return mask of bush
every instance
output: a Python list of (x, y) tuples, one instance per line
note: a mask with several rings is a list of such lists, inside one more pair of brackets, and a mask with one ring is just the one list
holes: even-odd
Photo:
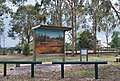
[(26, 56), (30, 54), (30, 48), (28, 43), (25, 43), (23, 49), (23, 55), (27, 55)]

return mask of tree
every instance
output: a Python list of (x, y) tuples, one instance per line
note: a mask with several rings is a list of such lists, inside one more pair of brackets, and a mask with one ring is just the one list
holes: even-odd
[(0, 0), (0, 33), (1, 35), (4, 29), (4, 27), (3, 29), (4, 24), (3, 22), (4, 18), (8, 18), (4, 15), (7, 14), (10, 12), (10, 9), (6, 6), (5, 1), (7, 0)]
[(103, 18), (102, 17), (102, 22), (99, 22), (101, 27), (101, 30), (104, 31), (105, 34), (107, 47), (108, 47), (109, 41), (108, 40), (108, 36), (109, 38), (110, 34), (114, 28), (117, 28), (115, 27), (119, 24), (118, 23), (114, 16), (112, 12), (110, 13), (109, 14), (109, 15)]
[[(117, 51), (118, 52), (118, 47), (120, 47), (120, 32), (118, 31), (113, 31), (112, 37), (112, 41), (110, 42), (110, 46), (114, 48), (116, 48), (116, 53)], [(116, 55), (117, 57), (118, 53)]]
[(36, 3), (35, 8), (36, 6), (36, 8), (39, 12), (44, 13), (45, 17), (46, 15), (47, 20), (46, 21), (48, 25), (53, 25), (62, 26), (62, 8), (63, 0), (41, 0), (41, 3), (40, 1)]
[(120, 1), (119, 0), (117, 1), (119, 2), (114, 5), (118, 6), (119, 12), (116, 7), (115, 9), (115, 7), (112, 3), (111, 0), (109, 0), (110, 4), (110, 5), (116, 14), (116, 17), (117, 15), (119, 22), (120, 20)]
[(4, 15), (7, 14), (10, 12), (10, 9), (6, 6), (5, 1), (7, 0), (0, 0), (0, 48), (1, 46), (1, 38), (4, 31), (4, 21), (3, 23), (4, 18), (6, 18), (8, 17)]
[(108, 17), (111, 11), (111, 9), (110, 2), (107, 0), (90, 0), (92, 1), (87, 1), (86, 6), (86, 11), (88, 16), (89, 16), (88, 20), (89, 20), (91, 24), (92, 22), (92, 29), (91, 27), (94, 37), (94, 52), (96, 55), (96, 41), (97, 37), (96, 39), (97, 30), (98, 32), (100, 28), (101, 30), (101, 24), (99, 24), (103, 22), (102, 21), (106, 18), (104, 17)]
[(90, 49), (94, 48), (93, 47), (93, 37), (92, 33), (88, 30), (85, 30), (81, 33), (79, 33), (77, 39), (78, 43), (77, 46), (78, 44), (77, 48), (80, 49), (87, 49), (85, 48)]
[(22, 43), (26, 43), (29, 44), (32, 40), (33, 39), (32, 34), (32, 27), (38, 25), (42, 23), (45, 23), (46, 18), (38, 12), (37, 11), (34, 6), (30, 5), (24, 6), (25, 5), (21, 6), (20, 6), (15, 13), (13, 13), (11, 17), (12, 17), (12, 21), (11, 19), (10, 24), (12, 27), (13, 28), (9, 29), (8, 36), (13, 38), (14, 40), (16, 37), (20, 37), (18, 38), (20, 39)]
[(0, 49), (1, 47), (1, 38), (4, 31), (3, 25), (4, 27), (3, 21), (0, 21)]
[(117, 48), (120, 47), (120, 41), (119, 43), (120, 39), (120, 32), (118, 31), (113, 31), (112, 38), (111, 44), (110, 42), (111, 47)]
[[(36, 9), (42, 13), (44, 13), (47, 19), (47, 24), (50, 25), (63, 25), (67, 23), (67, 26), (71, 26), (72, 28), (72, 34), (71, 32), (72, 38), (72, 55), (74, 55), (75, 43), (76, 37), (76, 33), (77, 29), (83, 25), (83, 26), (88, 27), (87, 25), (89, 25), (90, 28), (91, 26), (91, 31), (93, 32), (94, 38), (94, 51), (96, 54), (96, 35), (97, 33), (102, 27), (105, 23), (106, 22), (108, 21), (113, 22), (111, 21), (115, 19), (108, 20), (107, 17), (109, 17), (113, 11), (114, 10), (119, 19), (119, 12), (112, 4), (110, 0), (40, 0), (41, 2), (38, 1), (35, 6), (36, 6)], [(12, 0), (13, 3), (17, 4), (17, 3), (19, 4), (23, 2), (23, 3), (28, 0)], [(107, 21), (103, 22), (105, 19), (106, 17), (106, 20)], [(113, 16), (114, 12), (112, 15)], [(90, 23), (92, 24), (87, 24)], [(106, 30), (108, 31), (107, 28)], [(108, 38), (107, 34), (106, 35)], [(118, 3), (117, 5), (119, 5)], [(103, 29), (105, 29), (104, 27)]]
[(67, 0), (65, 1), (64, 2), (63, 9), (64, 9), (63, 13), (64, 12), (65, 19), (64, 17), (64, 22), (67, 23), (68, 26), (72, 27), (72, 33), (71, 31), (72, 39), (72, 54), (74, 57), (74, 52), (76, 49), (76, 33), (78, 28), (80, 24), (80, 22), (82, 19), (82, 17), (85, 17), (80, 15), (84, 13), (83, 12), (84, 8), (82, 7), (84, 2), (86, 1), (82, 0)]

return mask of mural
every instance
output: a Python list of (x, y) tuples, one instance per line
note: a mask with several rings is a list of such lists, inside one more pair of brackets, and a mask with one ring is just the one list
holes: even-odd
[(36, 54), (57, 54), (64, 53), (64, 31), (63, 30), (49, 29), (37, 28), (39, 29), (36, 29), (35, 45), (35, 48)]

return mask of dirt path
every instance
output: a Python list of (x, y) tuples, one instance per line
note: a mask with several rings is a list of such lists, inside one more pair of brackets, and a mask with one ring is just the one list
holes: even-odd
[[(0, 60), (15, 60), (22, 59), (26, 58), (26, 56), (19, 54), (15, 54), (17, 55), (0, 55)], [(31, 57), (30, 55), (29, 57)]]

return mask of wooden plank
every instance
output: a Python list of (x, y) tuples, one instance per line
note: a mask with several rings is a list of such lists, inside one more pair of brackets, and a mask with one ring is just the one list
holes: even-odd
[(63, 56), (65, 54), (36, 54), (36, 56)]
[(98, 62), (94, 61), (96, 62), (92, 61), (87, 61), (89, 62), (52, 62), (52, 64), (107, 64), (107, 61), (96, 61)]

